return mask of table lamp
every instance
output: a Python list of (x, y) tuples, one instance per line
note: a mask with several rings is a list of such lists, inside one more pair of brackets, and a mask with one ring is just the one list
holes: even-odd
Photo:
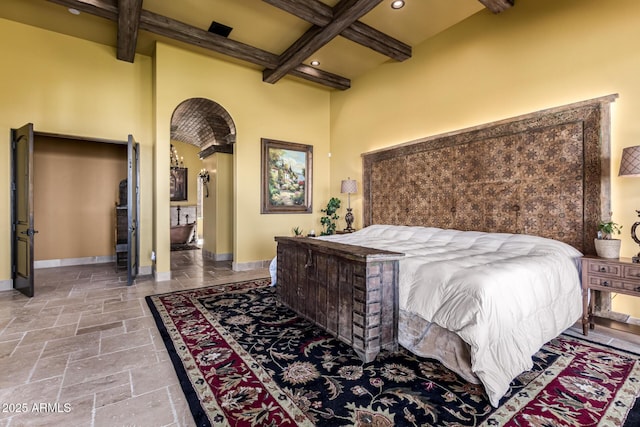
[(348, 226), (343, 230), (346, 232), (352, 232), (356, 229), (352, 228), (352, 224), (354, 220), (354, 216), (352, 212), (352, 208), (350, 206), (350, 194), (357, 193), (357, 185), (356, 180), (352, 180), (349, 178), (346, 180), (341, 180), (341, 193), (348, 193), (348, 202), (347, 213), (345, 216), (345, 220)]
[[(628, 147), (623, 149), (619, 172), (618, 176), (640, 177), (640, 146), (634, 146), (632, 147)], [(636, 243), (640, 245), (640, 240), (637, 235), (636, 231), (638, 226), (640, 225), (640, 221), (636, 221), (632, 226), (631, 231), (631, 237)], [(631, 258), (634, 263), (640, 263), (640, 252), (635, 256)], [(636, 210), (636, 211), (640, 217), (640, 210)]]

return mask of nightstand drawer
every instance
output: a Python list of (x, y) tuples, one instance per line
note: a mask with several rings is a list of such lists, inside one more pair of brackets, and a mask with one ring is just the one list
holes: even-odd
[[(588, 263), (588, 272), (591, 274), (597, 274), (603, 276), (622, 277), (623, 273), (623, 267), (619, 264), (615, 264), (603, 262), (590, 260)], [(640, 268), (638, 272), (640, 273)]]
[(588, 276), (588, 286), (590, 287), (594, 286), (610, 288), (615, 288), (624, 289), (623, 280), (617, 280), (606, 277)]
[(610, 289), (614, 293), (616, 289), (620, 290), (624, 290), (636, 292), (640, 292), (640, 283), (613, 279), (602, 277), (590, 276), (588, 282), (589, 287), (593, 287), (595, 286)]
[(636, 280), (638, 280), (640, 285), (640, 265), (638, 266), (625, 266), (624, 269), (624, 277)]

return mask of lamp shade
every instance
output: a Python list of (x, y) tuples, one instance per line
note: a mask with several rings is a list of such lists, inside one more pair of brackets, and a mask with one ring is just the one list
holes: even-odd
[(621, 161), (620, 165), (619, 176), (640, 176), (640, 146), (635, 146), (629, 147), (623, 149)]
[(341, 183), (341, 193), (343, 193), (352, 194), (357, 192), (357, 184), (356, 180), (346, 179), (348, 180), (342, 180)]

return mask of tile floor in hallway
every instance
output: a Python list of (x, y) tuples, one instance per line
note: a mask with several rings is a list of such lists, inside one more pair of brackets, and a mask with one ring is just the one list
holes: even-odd
[[(239, 272), (230, 271), (230, 263), (203, 260), (199, 251), (172, 252), (172, 281), (156, 283), (149, 277), (140, 277), (132, 287), (126, 287), (126, 273), (116, 273), (113, 264), (53, 268), (36, 270), (36, 296), (30, 299), (14, 291), (0, 292), (0, 422), (0, 426), (150, 426), (194, 426), (193, 420), (167, 353), (144, 298), (148, 295), (268, 276), (268, 269)], [(640, 347), (640, 337), (599, 327), (589, 333), (590, 339), (638, 351)], [(581, 327), (573, 326), (572, 331), (581, 336)]]

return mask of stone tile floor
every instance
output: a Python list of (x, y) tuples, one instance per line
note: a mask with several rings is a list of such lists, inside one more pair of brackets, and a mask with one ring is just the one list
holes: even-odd
[[(194, 423), (174, 370), (144, 298), (148, 295), (268, 276), (268, 268), (235, 273), (228, 262), (214, 262), (202, 258), (200, 251), (172, 252), (172, 280), (157, 283), (150, 277), (139, 277), (133, 286), (126, 286), (126, 273), (116, 273), (113, 264), (50, 268), (37, 270), (35, 275), (36, 297), (28, 298), (15, 291), (0, 292), (0, 427), (13, 426), (193, 426)], [(598, 326), (595, 331), (590, 331), (589, 338), (616, 346), (640, 351), (640, 337)], [(581, 328), (577, 324), (569, 330), (581, 336)]]
[(126, 286), (126, 272), (116, 273), (113, 264), (100, 264), (35, 270), (35, 298), (28, 298), (15, 291), (0, 292), (0, 426), (194, 426), (193, 420), (170, 360), (144, 297), (154, 294), (269, 276), (268, 268), (234, 273), (229, 262), (216, 262), (203, 259), (200, 251), (171, 252), (172, 280), (157, 283), (150, 277), (139, 277), (133, 286)]

